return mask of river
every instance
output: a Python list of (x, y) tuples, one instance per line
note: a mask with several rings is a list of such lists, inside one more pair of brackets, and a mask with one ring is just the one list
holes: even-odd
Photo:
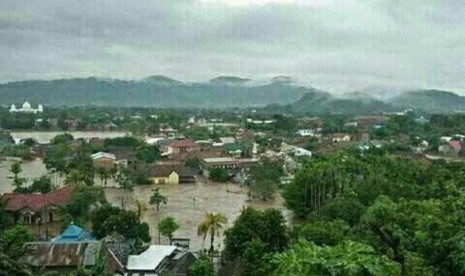
[(14, 131), (10, 133), (16, 143), (23, 139), (31, 138), (35, 140), (41, 144), (46, 144), (50, 143), (53, 138), (58, 135), (66, 133), (70, 134), (76, 139), (81, 138), (85, 139), (96, 138), (104, 139), (109, 138), (123, 137), (131, 134), (129, 132), (115, 131), (54, 131)]

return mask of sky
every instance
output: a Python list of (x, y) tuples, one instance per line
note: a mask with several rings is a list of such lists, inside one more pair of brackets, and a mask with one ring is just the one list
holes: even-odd
[(460, 93), (465, 93), (465, 7), (461, 0), (191, 0), (46, 0), (37, 1), (2, 0), (0, 4), (0, 82), (34, 79), (50, 79), (94, 76), (107, 78), (138, 79), (151, 75), (163, 75), (185, 81), (202, 81), (222, 75), (231, 75), (256, 79), (265, 79), (280, 75), (290, 76), (298, 82), (329, 91), (351, 91), (373, 87), (448, 89)]

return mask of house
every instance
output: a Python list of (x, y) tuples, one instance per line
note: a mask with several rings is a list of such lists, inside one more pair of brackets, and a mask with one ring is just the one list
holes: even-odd
[(29, 266), (35, 273), (55, 272), (59, 275), (63, 275), (78, 268), (89, 268), (97, 264), (100, 258), (102, 260), (107, 270), (117, 275), (124, 275), (124, 266), (110, 249), (101, 241), (83, 241), (59, 243), (51, 241), (49, 242), (29, 242), (24, 245), (25, 253), (21, 256), (19, 260)]
[(448, 155), (454, 156), (458, 156), (459, 152), (462, 150), (462, 146), (460, 141), (452, 140), (449, 141), (439, 146), (438, 151), (443, 154)]
[(352, 122), (346, 122), (344, 125), (344, 127), (351, 128), (357, 128), (358, 126), (358, 122), (354, 122), (356, 121)]
[(415, 123), (422, 125), (424, 125), (430, 122), (429, 121), (429, 120), (425, 118), (422, 116), (419, 117), (414, 119)]
[(57, 243), (69, 243), (83, 241), (92, 241), (96, 240), (96, 239), (92, 233), (71, 223), (62, 233), (51, 240), (52, 242)]
[(315, 134), (314, 130), (310, 129), (298, 129), (295, 133), (301, 137), (315, 136), (313, 135)]
[(150, 168), (150, 174), (153, 180), (154, 184), (174, 184), (195, 183), (196, 181), (195, 174), (193, 170), (184, 166), (180, 165), (157, 165)]
[(97, 168), (111, 169), (115, 167), (117, 162), (116, 156), (114, 154), (103, 152), (98, 152), (96, 153), (91, 155), (94, 165)]
[(350, 142), (351, 138), (350, 135), (349, 135), (345, 133), (335, 133), (330, 136), (330, 140), (333, 142), (339, 143), (340, 142)]
[(239, 165), (236, 159), (231, 157), (213, 157), (209, 158), (204, 158), (200, 160), (201, 168), (202, 166), (202, 171), (204, 176), (209, 177), (209, 171), (213, 168), (222, 168), (228, 171), (228, 173), (232, 175), (238, 167)]
[(147, 250), (138, 255), (129, 255), (128, 262), (126, 268), (126, 276), (172, 275), (183, 276), (187, 275), (188, 269), (198, 258), (197, 255), (187, 251), (179, 249), (178, 247), (170, 245), (151, 245)]
[(168, 143), (163, 146), (163, 148), (161, 156), (171, 157), (178, 156), (184, 156), (190, 153), (195, 152), (200, 150), (200, 146), (192, 140), (190, 139), (185, 139), (183, 140), (176, 140)]
[(70, 202), (72, 195), (72, 187), (65, 187), (46, 194), (34, 193), (30, 194), (10, 193), (3, 194), (3, 198), (6, 202), (5, 211), (13, 214), (16, 223), (37, 224), (44, 224), (56, 222), (59, 222), (61, 218), (61, 208), (65, 206)]
[(150, 145), (156, 145), (158, 146), (165, 143), (167, 139), (165, 137), (161, 137), (161, 136), (159, 137), (147, 137), (145, 140), (146, 143)]
[(219, 139), (223, 145), (230, 144), (234, 144), (236, 141), (237, 140), (233, 137), (220, 137)]
[(124, 165), (122, 166), (127, 166), (134, 163), (136, 159), (136, 154), (134, 148), (130, 146), (116, 146), (110, 145), (112, 146), (107, 146), (107, 152), (112, 154), (115, 156), (118, 163)]
[(302, 156), (310, 157), (312, 156), (312, 152), (303, 148), (299, 147), (294, 147), (292, 151), (294, 155), (294, 156), (299, 157), (304, 157)]
[(389, 119), (389, 117), (388, 116), (380, 115), (369, 115), (367, 116), (359, 116), (355, 118), (355, 121), (359, 124), (357, 125), (364, 126), (364, 127), (371, 126), (377, 124), (385, 124)]

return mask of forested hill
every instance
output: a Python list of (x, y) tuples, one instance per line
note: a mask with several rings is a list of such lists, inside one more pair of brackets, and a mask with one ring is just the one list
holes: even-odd
[(315, 114), (328, 113), (365, 114), (370, 114), (378, 112), (390, 112), (396, 110), (396, 108), (390, 104), (367, 96), (363, 98), (355, 95), (349, 95), (343, 98), (335, 97), (328, 93), (316, 90), (313, 90), (305, 95), (297, 101), (291, 104), (283, 106), (275, 105), (270, 105), (264, 109), (271, 112), (275, 112), (278, 110), (288, 113), (311, 113)]
[(285, 105), (273, 104), (265, 107), (265, 111), (273, 112), (300, 113), (310, 113), (314, 114), (329, 113), (362, 114), (369, 114), (381, 112), (390, 112), (403, 111), (407, 109), (411, 109), (427, 113), (444, 113), (461, 112), (465, 111), (465, 97), (456, 94), (452, 92), (436, 90), (429, 90), (407, 91), (393, 97), (381, 100), (366, 94), (356, 93), (352, 93), (337, 97), (325, 92), (312, 89), (309, 93), (306, 94), (300, 99), (291, 104)]
[(439, 113), (461, 111), (465, 111), (465, 97), (450, 92), (437, 90), (422, 90), (399, 93), (389, 98), (377, 98), (369, 93), (363, 92), (347, 93), (337, 97), (329, 93), (312, 88), (296, 85), (291, 78), (283, 76), (275, 77), (266, 82), (258, 82), (250, 79), (231, 76), (220, 76), (205, 82), (183, 82), (163, 76), (157, 75), (138, 80), (128, 80), (89, 78), (64, 79), (47, 81), (37, 80), (14, 82), (0, 84), (0, 102), (6, 105), (12, 103), (19, 103), (27, 100), (32, 103), (40, 103), (46, 106), (83, 106), (87, 105), (104, 106), (145, 107), (172, 108), (220, 108), (243, 107), (262, 107), (271, 112), (302, 113), (346, 113), (367, 114), (382, 112), (402, 111), (409, 108), (430, 113)]
[(421, 90), (419, 91), (412, 91), (401, 94), (391, 99), (390, 103), (397, 106), (407, 108), (412, 108), (412, 107), (426, 111), (436, 112), (440, 113), (447, 112), (455, 112), (459, 111), (461, 112), (465, 111), (465, 97), (456, 94), (451, 92), (438, 90)]
[(0, 103), (17, 103), (26, 100), (33, 103), (40, 103), (51, 106), (79, 106), (86, 105), (109, 106), (171, 107), (225, 108), (230, 107), (262, 107), (272, 103), (283, 104), (289, 104), (299, 99), (311, 89), (276, 80), (272, 80), (266, 83), (249, 83), (249, 80), (235, 77), (219, 77), (203, 83), (188, 83), (175, 80), (162, 76), (153, 76), (137, 81), (113, 80), (93, 78), (77, 79), (66, 79), (47, 81), (25, 81), (0, 84)]

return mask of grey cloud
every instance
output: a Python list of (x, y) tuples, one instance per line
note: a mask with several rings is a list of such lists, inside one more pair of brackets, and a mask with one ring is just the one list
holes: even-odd
[(164, 74), (184, 80), (208, 79), (217, 75), (232, 74), (255, 78), (263, 78), (275, 75), (291, 75), (304, 82), (328, 90), (357, 89), (372, 85), (423, 86), (458, 89), (465, 93), (465, 65), (463, 61), (465, 29), (465, 10), (461, 1), (445, 0), (402, 1), (398, 0), (363, 0), (329, 1), (330, 4), (317, 7), (294, 4), (277, 4), (230, 7), (220, 4), (204, 3), (194, 0), (137, 0), (133, 1), (113, 0), (83, 1), (59, 0), (27, 1), (7, 0), (0, 3), (0, 49), (1, 53), (0, 82), (33, 78), (49, 78), (93, 75), (105, 77), (140, 78), (152, 74)]

